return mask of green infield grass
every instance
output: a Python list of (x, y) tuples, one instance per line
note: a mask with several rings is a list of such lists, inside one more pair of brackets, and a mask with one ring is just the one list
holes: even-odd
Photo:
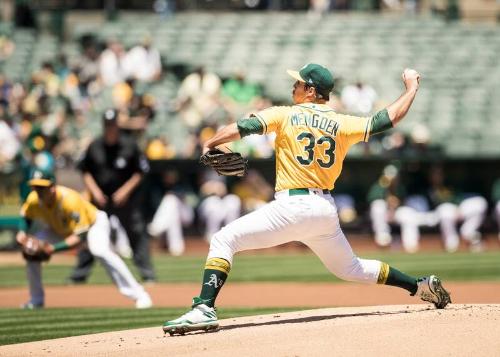
[[(473, 254), (464, 252), (451, 254), (443, 253), (433, 253), (409, 254), (390, 252), (386, 253), (363, 255), (363, 258), (378, 259), (386, 262), (404, 272), (416, 276), (435, 274), (448, 281), (500, 281), (500, 251)], [(230, 277), (231, 282), (338, 282), (339, 280), (329, 273), (317, 257), (312, 254), (298, 254), (294, 255), (243, 255), (235, 257)], [(205, 257), (171, 257), (167, 255), (157, 255), (154, 259), (154, 264), (156, 269), (159, 282), (167, 283), (184, 282), (197, 282), (201, 280)], [(24, 266), (6, 265), (0, 267), (0, 288), (19, 286), (26, 286)], [(51, 285), (63, 285), (72, 268), (72, 265), (56, 265), (50, 263), (44, 266), (43, 275), (44, 284)], [(89, 280), (89, 284), (109, 284), (111, 281), (101, 266), (97, 263)], [(131, 270), (135, 273), (135, 268), (128, 261)]]
[[(160, 327), (165, 320), (173, 319), (186, 312), (186, 308), (156, 308), (144, 310), (109, 308), (47, 308), (49, 309), (37, 310), (0, 309), (0, 345), (19, 343), (104, 332), (158, 326), (158, 336), (164, 335)], [(303, 308), (269, 308), (249, 309), (239, 308), (237, 309), (218, 309), (218, 318), (222, 319), (241, 316), (276, 313), (290, 311), (303, 310)]]

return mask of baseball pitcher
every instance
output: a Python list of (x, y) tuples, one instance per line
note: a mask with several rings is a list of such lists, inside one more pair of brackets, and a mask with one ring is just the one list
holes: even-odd
[[(367, 141), (370, 136), (391, 128), (403, 118), (411, 106), (419, 86), (419, 75), (415, 70), (405, 69), (402, 75), (405, 90), (396, 101), (372, 117), (356, 117), (338, 114), (325, 104), (334, 85), (334, 80), (329, 70), (321, 65), (311, 63), (306, 65), (299, 71), (287, 71), (295, 80), (292, 93), (294, 105), (271, 107), (223, 128), (204, 144), (203, 152), (209, 154), (219, 145), (239, 139), (247, 135), (276, 133), (275, 147), (276, 153), (276, 189), (275, 200), (258, 209), (230, 223), (213, 235), (206, 263), (200, 295), (193, 299), (192, 310), (177, 319), (165, 322), (163, 326), (164, 332), (182, 334), (187, 331), (217, 329), (218, 321), (214, 307), (216, 298), (229, 273), (235, 252), (270, 247), (293, 241), (303, 242), (318, 256), (330, 272), (342, 279), (357, 282), (385, 284), (400, 287), (442, 309), (450, 302), (450, 297), (441, 284), (440, 279), (433, 275), (419, 279), (407, 275), (381, 261), (362, 259), (354, 254), (340, 227), (335, 203), (330, 193), (342, 170), (342, 164), (350, 146), (361, 141)], [(215, 161), (214, 167), (220, 168), (223, 159), (219, 157)]]
[[(148, 308), (153, 305), (149, 295), (136, 280), (125, 264), (111, 248), (110, 239), (110, 223), (106, 213), (99, 210), (74, 190), (55, 184), (55, 178), (52, 173), (34, 169), (29, 184), (33, 190), (28, 196), (21, 210), (21, 215), (24, 219), (24, 223), (17, 235), (17, 240), (22, 247), (23, 255), (27, 263), (27, 276), (29, 281), (30, 299), (23, 307), (31, 309), (44, 307), (44, 292), (41, 275), (41, 262), (49, 260), (52, 254), (72, 248), (86, 240), (91, 253), (96, 257), (100, 259), (114, 283), (122, 294), (134, 300), (137, 308)], [(26, 233), (34, 226), (33, 222), (37, 224), (34, 234)]]

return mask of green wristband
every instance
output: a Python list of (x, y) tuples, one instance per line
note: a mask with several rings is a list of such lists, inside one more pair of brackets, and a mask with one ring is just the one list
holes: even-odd
[(65, 241), (61, 241), (61, 242), (56, 243), (52, 246), (54, 247), (54, 252), (57, 252), (66, 250), (70, 249), (70, 247)]

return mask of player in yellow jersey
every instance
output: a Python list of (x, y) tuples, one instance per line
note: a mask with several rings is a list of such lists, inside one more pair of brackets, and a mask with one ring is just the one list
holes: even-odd
[[(99, 210), (74, 190), (55, 184), (55, 178), (52, 173), (39, 170), (33, 170), (29, 183), (33, 190), (28, 196), (21, 209), (21, 215), (24, 219), (24, 223), (17, 235), (17, 240), (24, 248), (30, 235), (34, 235), (36, 239), (43, 242), (42, 249), (46, 257), (50, 257), (54, 253), (72, 248), (86, 241), (92, 254), (102, 262), (108, 273), (122, 294), (134, 300), (137, 308), (148, 308), (152, 306), (150, 296), (136, 280), (120, 257), (111, 250), (110, 239), (110, 224), (106, 213)], [(23, 306), (27, 308), (42, 308), (45, 302), (41, 274), (41, 261), (24, 253), (27, 264), (27, 276), (29, 281), (30, 301)]]
[(225, 226), (212, 237), (204, 274), (200, 296), (193, 299), (192, 310), (177, 319), (163, 323), (163, 330), (172, 334), (196, 330), (216, 329), (218, 322), (214, 307), (215, 300), (229, 273), (234, 254), (239, 251), (270, 247), (293, 241), (300, 241), (309, 247), (321, 260), (328, 270), (341, 279), (359, 282), (384, 284), (401, 287), (425, 301), (431, 302), (438, 308), (444, 308), (450, 301), (450, 297), (435, 275), (418, 279), (407, 275), (380, 261), (361, 259), (354, 254), (340, 227), (335, 203), (330, 193), (342, 169), (342, 164), (350, 146), (358, 142), (368, 140), (370, 136), (391, 128), (403, 118), (411, 106), (419, 86), (419, 75), (415, 70), (405, 69), (402, 75), (405, 90), (396, 101), (372, 117), (356, 117), (338, 114), (325, 104), (334, 85), (333, 77), (326, 67), (315, 64), (307, 64), (299, 71), (287, 71), (296, 80), (293, 86), (293, 106), (271, 107), (227, 126), (215, 134), (204, 146), (204, 153), (222, 144), (237, 140), (246, 135), (276, 133), (276, 189), (275, 200)]

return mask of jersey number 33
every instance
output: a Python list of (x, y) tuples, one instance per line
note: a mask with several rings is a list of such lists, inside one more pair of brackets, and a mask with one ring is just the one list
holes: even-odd
[[(304, 151), (301, 155), (297, 155), (296, 158), (300, 164), (305, 165), (310, 165), (314, 160), (323, 168), (329, 168), (334, 164), (335, 160), (335, 149), (336, 145), (335, 141), (332, 137), (328, 136), (322, 136), (316, 139), (312, 133), (308, 132), (301, 132), (296, 138), (303, 146)], [(315, 158), (315, 148), (316, 146), (320, 147), (323, 151), (322, 157)]]

